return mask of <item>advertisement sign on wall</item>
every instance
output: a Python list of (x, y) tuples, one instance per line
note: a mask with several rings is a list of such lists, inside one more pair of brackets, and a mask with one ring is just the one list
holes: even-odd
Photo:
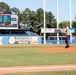
[(54, 33), (54, 28), (44, 28), (46, 29), (42, 28), (41, 31), (41, 33)]
[(9, 37), (9, 44), (38, 44), (38, 37)]
[[(75, 33), (75, 28), (70, 28), (70, 32), (72, 33)], [(65, 29), (61, 29), (61, 33), (66, 33)]]
[(0, 45), (2, 45), (2, 37), (0, 37)]
[(30, 44), (31, 38), (32, 37), (15, 37), (15, 44)]
[(71, 33), (75, 33), (75, 28), (70, 28)]
[(10, 37), (9, 40), (9, 44), (14, 44), (15, 42), (15, 37)]
[(38, 44), (38, 37), (32, 37), (31, 44)]

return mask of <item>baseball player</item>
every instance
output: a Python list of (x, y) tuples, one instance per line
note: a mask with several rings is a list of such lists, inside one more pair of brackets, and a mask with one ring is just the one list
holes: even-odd
[(70, 33), (71, 35), (70, 30), (68, 25), (65, 29), (66, 33), (66, 36), (65, 41), (66, 45), (65, 48), (69, 48), (70, 47), (69, 43), (70, 45)]

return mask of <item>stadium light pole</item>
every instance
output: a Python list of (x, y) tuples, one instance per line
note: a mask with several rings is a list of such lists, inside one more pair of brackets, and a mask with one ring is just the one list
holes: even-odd
[(71, 0), (70, 1), (70, 29), (72, 26), (72, 11), (71, 13), (72, 10), (72, 6), (71, 2), (72, 4)]
[[(72, 0), (70, 0), (70, 28), (72, 28)], [(72, 32), (71, 35), (70, 41), (72, 44)]]
[[(45, 14), (45, 0), (43, 0), (43, 4), (44, 14), (44, 30), (46, 27), (45, 25), (46, 23), (45, 17), (46, 19)], [(44, 44), (46, 44), (46, 33), (44, 31)]]
[[(57, 13), (56, 11), (57, 15), (57, 30), (58, 28), (58, 20), (59, 22), (58, 17), (58, 0), (57, 1), (57, 5), (56, 3), (57, 7)], [(57, 44), (59, 44), (59, 33), (57, 33)]]

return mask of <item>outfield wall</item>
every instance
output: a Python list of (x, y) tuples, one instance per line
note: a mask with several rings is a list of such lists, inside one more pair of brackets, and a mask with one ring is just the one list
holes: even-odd
[(0, 45), (3, 44), (41, 44), (41, 37), (39, 36), (1, 36), (0, 39)]
[[(5, 44), (43, 44), (44, 42), (44, 37), (40, 36), (0, 36), (0, 45)], [(57, 36), (49, 36), (46, 40), (46, 44), (57, 44)], [(59, 44), (65, 44), (65, 36), (59, 36)], [(72, 39), (72, 44), (76, 44), (76, 36), (73, 36)]]

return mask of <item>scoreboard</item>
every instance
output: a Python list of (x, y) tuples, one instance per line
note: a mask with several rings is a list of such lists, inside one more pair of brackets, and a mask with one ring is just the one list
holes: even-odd
[(0, 29), (18, 29), (18, 16), (17, 15), (9, 14), (0, 14)]
[(6, 15), (8, 14), (4, 14), (0, 15), (0, 23), (6, 22), (10, 23), (11, 21), (11, 15), (10, 14)]

